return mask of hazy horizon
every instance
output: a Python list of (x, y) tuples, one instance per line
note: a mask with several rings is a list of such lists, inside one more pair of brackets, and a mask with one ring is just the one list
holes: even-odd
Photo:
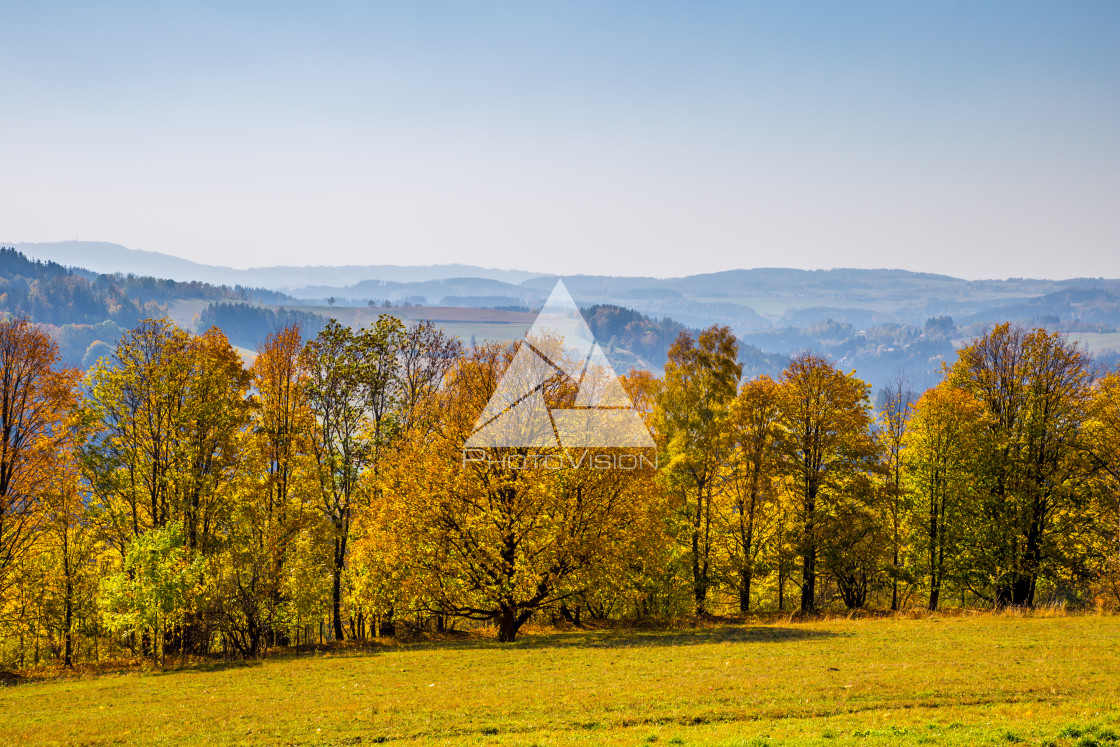
[[(330, 268), (353, 266), (379, 266), (403, 268), (433, 268), (456, 265), (506, 273), (522, 273), (535, 276), (601, 275), (613, 276), (609, 273), (562, 272), (539, 270), (528, 267), (500, 267), (474, 263), (453, 261), (420, 263), (401, 262), (335, 263), (306, 262), (299, 264), (269, 265), (249, 265), (202, 262), (178, 255), (148, 250), (139, 250), (112, 242), (75, 240), (50, 242), (9, 242), (0, 240), (0, 247), (12, 246), (34, 258), (51, 259), (62, 264), (96, 271), (95, 267), (84, 267), (79, 260), (58, 259), (51, 251), (27, 252), (30, 246), (45, 247), (76, 244), (102, 244), (127, 250), (165, 256), (171, 259), (192, 262), (204, 267), (242, 271), (275, 269)], [(802, 268), (776, 264), (724, 268), (720, 270), (674, 274), (655, 274), (651, 273), (626, 275), (614, 273), (614, 277), (648, 277), (661, 280), (669, 280), (722, 272), (761, 270), (830, 271), (842, 271), (853, 270), (873, 272), (899, 271), (948, 277), (968, 281), (996, 281), (1018, 279), (1059, 281), (1084, 278), (1113, 280), (1120, 279), (1120, 275), (1066, 275), (1062, 276), (1012, 275), (972, 277), (886, 266), (868, 267), (839, 266), (810, 268)]]
[(308, 8), (252, 3), (156, 7), (60, 5), (7, 6), (0, 17), (9, 34), (0, 85), (8, 113), (1, 121), (0, 239), (8, 243), (98, 240), (229, 267), (374, 264), (423, 265), (457, 263), (544, 273), (675, 276), (753, 267), (902, 269), (970, 279), (1120, 277), (1120, 25), (1120, 4), (1091, 2), (916, 6), (882, 2), (715, 6), (479, 3), (390, 6), (338, 3)]

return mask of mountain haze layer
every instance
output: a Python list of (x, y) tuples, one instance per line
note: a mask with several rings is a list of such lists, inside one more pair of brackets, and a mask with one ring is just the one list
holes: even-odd
[(515, 270), (509, 271), (458, 264), (419, 266), (381, 265), (307, 266), (274, 266), (243, 269), (197, 263), (183, 258), (152, 251), (130, 249), (115, 243), (84, 241), (3, 244), (16, 248), (30, 258), (54, 261), (64, 265), (84, 268), (95, 272), (146, 275), (183, 281), (199, 281), (217, 284), (253, 286), (281, 290), (312, 285), (344, 286), (368, 279), (413, 282), (451, 277), (464, 276), (519, 282), (538, 275), (530, 272)]
[[(1056, 280), (1020, 278), (970, 281), (944, 275), (885, 269), (802, 270), (777, 268), (753, 268), (673, 278), (568, 275), (563, 280), (582, 308), (609, 307), (637, 312), (647, 320), (617, 331), (619, 347), (641, 355), (627, 361), (658, 368), (669, 343), (659, 336), (675, 324), (699, 330), (714, 324), (729, 325), (740, 340), (748, 373), (777, 373), (783, 357), (804, 349), (818, 350), (877, 386), (903, 371), (919, 386), (931, 385), (962, 343), (1004, 321), (1067, 333), (1104, 361), (1120, 360), (1120, 280), (1099, 278)], [(101, 272), (121, 272), (267, 289), (240, 293), (250, 305), (272, 306), (272, 313), (313, 313), (308, 319), (336, 317), (363, 325), (383, 310), (405, 318), (435, 320), (465, 339), (516, 339), (554, 286), (556, 277), (515, 270), (495, 270), (467, 265), (226, 268), (194, 263), (180, 258), (96, 242), (16, 245), (31, 256)], [(231, 329), (258, 330), (272, 318), (237, 301), (209, 302), (186, 299), (167, 304), (165, 312), (186, 325), (221, 317)], [(206, 310), (207, 303), (226, 303), (226, 308)], [(252, 348), (251, 333), (238, 343)], [(267, 299), (267, 293), (284, 293), (283, 298)]]

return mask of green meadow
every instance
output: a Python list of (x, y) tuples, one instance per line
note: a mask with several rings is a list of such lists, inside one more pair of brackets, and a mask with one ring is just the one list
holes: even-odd
[(513, 644), (498, 644), (484, 631), (445, 640), (282, 655), (251, 663), (199, 664), (182, 669), (81, 673), (0, 687), (0, 743), (19, 745), (272, 745), (445, 744), (508, 745), (779, 745), (1014, 744), (1079, 746), (1120, 744), (1120, 616), (1026, 616), (984, 615), (728, 624), (665, 630), (529, 630)]

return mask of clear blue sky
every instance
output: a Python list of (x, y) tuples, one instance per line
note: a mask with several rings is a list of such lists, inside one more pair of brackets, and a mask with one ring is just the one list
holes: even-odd
[(751, 266), (898, 267), (970, 277), (1120, 275), (1120, 2), (509, 3), (459, 2), (314, 3), (97, 3), (0, 3), (0, 241), (102, 240), (228, 265), (451, 262), (565, 272), (671, 275)]

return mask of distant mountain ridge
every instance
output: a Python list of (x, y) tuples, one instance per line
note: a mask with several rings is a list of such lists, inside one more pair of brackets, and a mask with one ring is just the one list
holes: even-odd
[[(807, 328), (818, 322), (848, 323), (857, 331), (884, 324), (924, 325), (928, 319), (946, 316), (978, 326), (1006, 320), (1034, 323), (1045, 318), (1050, 326), (1081, 332), (1090, 324), (1100, 332), (1120, 327), (1120, 280), (1097, 278), (1058, 280), (1019, 278), (971, 281), (944, 275), (893, 269), (855, 269), (806, 270), (783, 268), (751, 268), (673, 278), (564, 275), (567, 286), (581, 305), (618, 304), (656, 318), (670, 317), (690, 327), (727, 324), (740, 335), (763, 333), (773, 342), (775, 333), (788, 328)], [(114, 272), (264, 288), (288, 294), (308, 305), (358, 306), (408, 303), (423, 306), (480, 305), (515, 308), (540, 306), (555, 282), (555, 276), (518, 270), (499, 270), (463, 264), (418, 266), (271, 267), (236, 269), (201, 264), (164, 254), (128, 249), (116, 244), (92, 242), (61, 242), (15, 245), (29, 256), (101, 272)], [(799, 337), (786, 335), (784, 346), (798, 344)]]
[[(943, 364), (953, 362), (959, 345), (1003, 322), (1067, 333), (1106, 367), (1120, 364), (1120, 280), (1099, 278), (1056, 280), (1020, 278), (970, 281), (949, 276), (900, 270), (843, 268), (827, 270), (753, 268), (673, 278), (566, 275), (564, 281), (586, 314), (597, 315), (609, 340), (616, 337), (618, 364), (659, 367), (674, 330), (726, 324), (738, 335), (744, 367), (749, 375), (780, 372), (787, 356), (802, 350), (818, 351), (859, 374), (877, 388), (903, 372), (918, 389), (936, 384)], [(299, 317), (309, 332), (329, 316), (363, 325), (385, 312), (406, 320), (431, 319), (463, 339), (511, 340), (518, 338), (555, 283), (555, 276), (461, 265), (414, 266), (280, 267), (240, 270), (204, 265), (175, 257), (94, 242), (17, 245), (31, 256), (59, 264), (12, 270), (6, 280), (8, 311), (30, 313), (37, 321), (63, 323), (58, 333), (66, 360), (85, 363), (103, 353), (115, 316), (102, 324), (79, 296), (58, 289), (67, 283), (120, 289), (123, 304), (95, 302), (129, 317), (157, 310), (190, 327), (215, 322), (229, 328), (243, 347), (252, 347), (260, 333), (285, 319)], [(89, 271), (132, 274), (132, 278), (95, 275)], [(56, 278), (33, 282), (32, 275)]]
[(340, 287), (364, 280), (381, 280), (397, 282), (417, 282), (465, 276), (519, 283), (540, 274), (518, 270), (503, 270), (460, 264), (417, 266), (377, 265), (306, 266), (276, 266), (241, 269), (199, 263), (179, 257), (152, 251), (131, 249), (115, 243), (84, 241), (36, 243), (4, 243), (16, 248), (30, 258), (56, 262), (66, 266), (83, 268), (99, 273), (115, 273), (143, 275), (186, 281), (194, 280), (216, 284), (262, 287), (283, 291), (312, 285)]

